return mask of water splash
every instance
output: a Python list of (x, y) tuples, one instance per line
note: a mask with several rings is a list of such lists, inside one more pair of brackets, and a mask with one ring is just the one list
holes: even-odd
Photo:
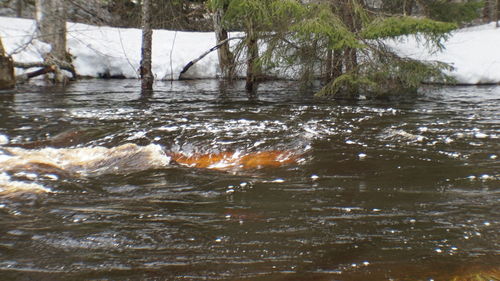
[(146, 146), (140, 146), (131, 143), (127, 143), (116, 147), (108, 148), (100, 146), (75, 148), (56, 148), (28, 149), (13, 147), (3, 148), (4, 153), (0, 158), (0, 172), (2, 172), (1, 184), (6, 187), (4, 188), (5, 192), (24, 191), (28, 191), (39, 192), (48, 190), (36, 183), (29, 183), (23, 184), (12, 180), (8, 174), (20, 176), (29, 180), (35, 180), (40, 176), (47, 178), (58, 178), (55, 175), (66, 177), (95, 176), (106, 174), (126, 174), (151, 169), (156, 169), (165, 167), (169, 165), (171, 160), (169, 156), (166, 155), (161, 146), (155, 144), (151, 144)]
[(51, 189), (42, 185), (37, 183), (20, 181), (14, 180), (8, 174), (4, 173), (0, 173), (0, 196), (4, 196), (27, 192), (34, 193), (46, 193), (51, 192)]

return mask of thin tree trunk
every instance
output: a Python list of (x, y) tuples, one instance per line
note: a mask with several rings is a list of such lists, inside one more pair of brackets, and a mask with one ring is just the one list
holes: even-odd
[[(56, 65), (60, 65), (64, 62), (69, 62), (69, 57), (66, 51), (66, 7), (65, 0), (36, 0), (36, 10), (37, 28), (41, 41), (45, 42), (51, 45), (51, 52), (45, 57), (45, 61)], [(67, 79), (62, 74), (58, 68), (55, 72), (55, 82), (63, 82)]]
[(224, 12), (224, 8), (217, 8), (213, 15), (214, 29), (217, 41), (216, 44), (226, 41), (217, 49), (220, 69), (222, 77), (228, 79), (233, 78), (235, 69), (234, 58), (227, 40), (228, 38), (228, 32), (223, 28), (222, 24), (222, 20)]
[(403, 12), (405, 16), (411, 16), (412, 14), (413, 7), (415, 3), (415, 0), (404, 0)]
[(500, 1), (498, 0), (496, 0), (495, 3), (495, 16), (496, 26), (497, 28), (500, 27), (499, 18), (499, 13), (500, 15), (499, 10), (500, 8), (499, 3)]
[(498, 16), (497, 18), (498, 12), (498, 1), (496, 0), (486, 0), (484, 5), (483, 12), (483, 20), (486, 22), (498, 21)]
[(3, 56), (5, 55), (5, 50), (3, 46), (3, 44), (0, 36), (0, 55)]
[(246, 41), (247, 49), (247, 63), (246, 86), (246, 90), (249, 92), (254, 92), (255, 86), (256, 81), (257, 83), (257, 78), (260, 73), (260, 70), (257, 62), (259, 54), (258, 43), (257, 35), (255, 33), (254, 26), (252, 20), (250, 19), (247, 32), (247, 43)]
[(335, 50), (333, 54), (333, 60), (332, 65), (333, 63), (332, 70), (332, 75), (331, 79), (333, 80), (337, 78), (342, 75), (343, 71), (342, 66), (343, 68), (342, 59), (342, 51), (340, 50)]
[(19, 19), (20, 18), (23, 16), (24, 4), (24, 0), (17, 0), (16, 3), (16, 15)]
[[(356, 24), (353, 12), (353, 8), (348, 0), (343, 0), (343, 11), (342, 15), (343, 17), (343, 21), (350, 31), (354, 33), (357, 31)], [(344, 51), (344, 64), (346, 73), (354, 71), (357, 67), (357, 50), (354, 48), (346, 48)]]
[(328, 49), (327, 51), (326, 60), (326, 66), (325, 70), (324, 81), (327, 82), (331, 80), (333, 76), (333, 51), (332, 49)]
[(13, 63), (11, 58), (6, 56), (2, 41), (0, 37), (0, 90), (9, 89), (11, 89), (15, 87), (15, 79), (14, 72)]
[(152, 12), (152, 4), (151, 0), (144, 0), (142, 8), (142, 37), (141, 60), (141, 80), (142, 78), (141, 89), (144, 91), (152, 91), (153, 87), (153, 83), (154, 79), (152, 71)]

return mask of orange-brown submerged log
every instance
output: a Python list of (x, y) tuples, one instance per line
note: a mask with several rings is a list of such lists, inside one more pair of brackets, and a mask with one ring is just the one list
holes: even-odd
[(268, 167), (279, 167), (285, 165), (297, 163), (300, 157), (300, 155), (292, 151), (264, 151), (262, 152), (246, 153), (230, 152), (226, 152), (206, 154), (201, 154), (187, 155), (180, 153), (171, 153), (172, 160), (179, 164), (191, 167), (224, 170), (233, 168), (250, 169), (256, 169)]

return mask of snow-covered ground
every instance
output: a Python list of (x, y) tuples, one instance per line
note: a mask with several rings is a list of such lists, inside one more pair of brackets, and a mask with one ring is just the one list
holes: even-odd
[(455, 77), (458, 83), (465, 84), (483, 84), (500, 83), (500, 28), (496, 28), (494, 23), (461, 29), (453, 32), (448, 40), (444, 43), (445, 49), (440, 52), (430, 52), (413, 38), (402, 40), (396, 44), (392, 44), (393, 48), (397, 50), (400, 55), (407, 56), (416, 59), (441, 61), (452, 65), (454, 69), (450, 74)]
[[(390, 43), (401, 55), (424, 60), (436, 60), (451, 64), (456, 68), (450, 73), (459, 83), (469, 84), (500, 83), (500, 29), (493, 24), (484, 25), (455, 31), (445, 44), (445, 49), (441, 52), (434, 53), (429, 51), (412, 38)], [(74, 63), (77, 73), (85, 76), (98, 77), (104, 74), (124, 76), (128, 78), (137, 78), (140, 61), (141, 33), (140, 29), (134, 29), (103, 27), (72, 23), (68, 23), (67, 45), (70, 52), (74, 57)], [(177, 79), (182, 68), (190, 61), (194, 59), (215, 45), (215, 37), (213, 33), (191, 32), (180, 32), (161, 30), (155, 30), (153, 36), (153, 71), (156, 79)], [(4, 17), (0, 17), (0, 34), (7, 52), (13, 56), (14, 60), (21, 62), (42, 62), (42, 54), (49, 50), (48, 46), (35, 39), (35, 23), (31, 20)], [(197, 63), (186, 73), (185, 78), (217, 78), (218, 67), (217, 54), (213, 52)]]
[[(104, 74), (123, 76), (130, 78), (138, 78), (141, 52), (141, 29), (103, 27), (74, 23), (67, 23), (67, 47), (74, 58), (73, 62), (77, 73), (84, 76), (99, 77)], [(214, 46), (216, 41), (213, 33), (193, 32), (178, 32), (162, 30), (155, 30), (153, 34), (153, 73), (157, 79), (177, 79), (183, 67), (189, 62)], [(0, 17), (0, 35), (7, 53), (12, 55), (13, 59), (20, 62), (42, 62), (42, 54), (50, 50), (49, 46), (36, 40), (35, 27), (35, 22), (31, 20), (5, 17)], [(216, 52), (213, 52), (191, 67), (184, 77), (189, 78), (214, 78), (217, 74), (218, 61)]]

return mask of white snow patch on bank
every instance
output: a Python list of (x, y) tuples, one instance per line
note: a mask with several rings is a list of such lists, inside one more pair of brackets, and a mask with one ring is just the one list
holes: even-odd
[[(103, 27), (74, 23), (67, 23), (67, 48), (74, 58), (73, 62), (77, 73), (84, 76), (99, 77), (105, 74), (116, 76), (121, 75), (127, 78), (138, 78), (141, 52), (141, 29)], [(186, 64), (214, 46), (216, 41), (214, 33), (202, 32), (179, 32), (163, 30), (155, 30), (153, 34), (153, 64), (152, 69), (156, 79), (177, 79), (181, 71)], [(4, 17), (0, 17), (0, 35), (7, 53), (11, 55), (16, 62), (42, 62), (44, 54), (50, 51), (50, 46), (41, 42), (36, 39), (36, 28), (34, 20)], [(216, 52), (213, 52), (191, 67), (185, 75), (186, 78), (216, 78), (218, 68), (218, 61)]]
[(496, 28), (494, 22), (490, 24), (467, 28), (462, 29), (452, 32), (450, 38), (444, 43), (445, 49), (440, 52), (432, 52), (416, 41), (414, 37), (409, 37), (405, 40), (391, 42), (390, 45), (401, 55), (420, 60), (435, 61), (439, 61), (450, 64), (455, 68), (449, 74), (456, 79), (458, 83), (465, 84), (477, 84), (500, 83), (500, 28)]
[[(389, 44), (401, 55), (424, 60), (441, 61), (453, 65), (455, 69), (450, 73), (459, 83), (468, 84), (500, 83), (500, 29), (491, 24), (458, 30), (452, 33), (442, 52), (432, 53), (410, 36), (407, 40), (393, 41)], [(102, 27), (72, 23), (67, 23), (68, 32), (67, 43), (69, 51), (74, 57), (74, 64), (78, 74), (93, 77), (98, 77), (104, 74), (115, 75), (122, 75), (128, 78), (138, 78), (141, 48), (141, 33), (140, 29)], [(183, 67), (190, 61), (196, 58), (215, 45), (215, 35), (210, 32), (179, 32), (163, 30), (155, 30), (153, 34), (153, 73), (157, 79), (177, 79)], [(47, 45), (35, 39), (35, 25), (32, 20), (0, 17), (0, 34), (7, 52), (12, 55), (15, 61), (24, 62), (37, 62), (42, 61), (43, 54), (51, 50)], [(216, 78), (218, 70), (217, 52), (212, 52), (202, 60), (192, 66), (186, 74), (185, 78)]]

